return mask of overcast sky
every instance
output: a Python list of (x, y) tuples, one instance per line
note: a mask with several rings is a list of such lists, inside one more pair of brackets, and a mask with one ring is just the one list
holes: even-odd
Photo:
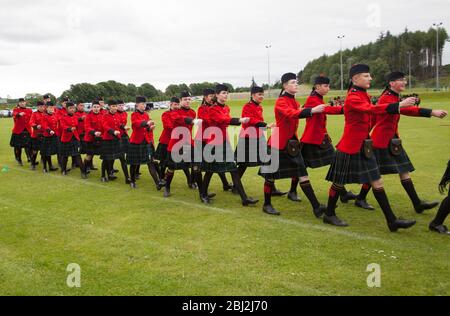
[[(43, 93), (50, 92), (58, 96), (73, 83), (87, 82), (92, 83), (108, 80), (139, 84), (150, 82), (163, 91), (169, 83), (188, 83), (206, 81), (229, 82), (238, 86), (249, 86), (253, 75), (258, 83), (267, 82), (267, 55), (266, 44), (271, 44), (271, 66), (272, 82), (285, 72), (301, 70), (307, 62), (325, 53), (330, 54), (339, 50), (338, 34), (345, 34), (344, 48), (350, 48), (376, 40), (380, 32), (389, 30), (398, 35), (406, 26), (411, 30), (426, 30), (435, 22), (444, 22), (444, 26), (450, 29), (450, 2), (446, 0), (382, 0), (310, 1), (288, 0), (229, 0), (225, 1), (185, 0), (144, 1), (138, 0), (62, 0), (0, 0), (0, 96), (20, 97), (29, 92)], [(450, 45), (446, 45), (444, 63), (450, 63)]]

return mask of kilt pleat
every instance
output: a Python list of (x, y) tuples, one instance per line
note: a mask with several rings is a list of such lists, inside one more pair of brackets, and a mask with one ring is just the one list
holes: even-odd
[[(237, 149), (235, 153), (235, 159), (238, 166), (249, 167), (256, 167), (261, 166), (268, 162), (270, 158), (267, 152), (267, 143), (266, 138), (263, 136), (258, 139), (243, 138), (239, 138)], [(264, 151), (261, 156), (261, 150)]]
[(30, 144), (30, 148), (34, 151), (40, 151), (42, 147), (43, 137), (44, 136), (42, 136), (35, 138), (31, 138)]
[[(288, 154), (286, 150), (278, 150), (278, 149), (269, 147), (269, 151), (271, 156), (271, 162), (263, 165), (260, 169), (259, 175), (267, 179), (274, 180), (286, 179), (294, 177), (302, 177), (309, 176), (302, 156), (300, 153), (297, 157), (292, 157)], [(273, 161), (278, 155), (279, 164), (277, 164)], [(279, 167), (275, 170), (276, 165)], [(274, 164), (273, 166), (270, 164)]]
[(165, 166), (169, 157), (168, 149), (167, 151), (168, 145), (166, 144), (160, 144), (162, 143), (158, 144), (156, 151), (154, 155), (154, 159), (159, 161), (160, 163), (160, 165)]
[(80, 154), (86, 154), (86, 141), (85, 143), (84, 138), (85, 134), (81, 134), (83, 135), (80, 135)]
[[(233, 172), (237, 170), (237, 166), (234, 157), (234, 153), (229, 142), (227, 142), (222, 145), (213, 145), (207, 144), (204, 146), (203, 157), (203, 161), (201, 164), (201, 170), (206, 172), (219, 173), (224, 173)], [(216, 158), (216, 154), (218, 155)]]
[(78, 156), (79, 154), (80, 143), (76, 138), (72, 138), (72, 140), (66, 143), (64, 142), (59, 142), (59, 154), (63, 157), (69, 157)]
[(16, 148), (29, 148), (31, 145), (31, 137), (28, 131), (24, 130), (21, 134), (14, 134), (14, 132), (11, 136), (10, 142), (10, 146)]
[(96, 140), (92, 142), (84, 142), (86, 154), (90, 156), (101, 155), (102, 141), (100, 140)]
[(336, 152), (332, 144), (331, 144), (326, 148), (322, 148), (318, 145), (308, 144), (303, 144), (302, 149), (302, 154), (306, 167), (314, 169), (323, 167), (331, 165), (335, 158)]
[(389, 149), (382, 149), (374, 148), (374, 152), (379, 168), (381, 175), (398, 174), (402, 174), (416, 171), (408, 156), (405, 150), (402, 150), (401, 154), (397, 156), (392, 155)]
[[(182, 159), (181, 160), (176, 162), (173, 158), (172, 152), (167, 151), (167, 155), (166, 166), (171, 170), (181, 170), (188, 169), (192, 167), (193, 167), (194, 159), (194, 148), (195, 147), (187, 145), (189, 146), (182, 147), (180, 150), (179, 154)], [(184, 160), (183, 154), (185, 153), (185, 149), (187, 151), (188, 159)]]
[(130, 145), (129, 136), (127, 134), (123, 134), (121, 138), (121, 152), (122, 154), (126, 154), (128, 153), (129, 143)]
[(112, 140), (103, 140), (102, 142), (100, 159), (105, 160), (115, 160), (120, 158), (121, 156), (121, 143), (119, 139), (116, 139)]
[(43, 142), (42, 140), (41, 155), (44, 156), (50, 156), (58, 154), (59, 150), (59, 143), (57, 135), (50, 137), (44, 137)]
[(371, 183), (382, 178), (377, 164), (375, 156), (369, 159), (366, 158), (363, 151), (353, 155), (343, 153), (338, 150), (336, 152), (336, 156), (325, 179), (338, 185), (355, 184), (362, 184)]
[(128, 149), (128, 151), (126, 157), (127, 164), (132, 165), (141, 165), (150, 163), (153, 155), (154, 154), (154, 150), (152, 144), (147, 144), (144, 140), (144, 142), (140, 144), (136, 144), (130, 143)]

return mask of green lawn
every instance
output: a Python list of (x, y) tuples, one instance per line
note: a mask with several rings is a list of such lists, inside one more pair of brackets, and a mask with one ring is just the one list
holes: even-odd
[[(124, 184), (122, 175), (117, 183), (101, 184), (97, 171), (86, 181), (81, 180), (78, 171), (67, 177), (30, 171), (29, 166), (19, 167), (15, 164), (9, 142), (12, 119), (0, 119), (0, 168), (7, 166), (0, 175), (0, 295), (290, 295), (450, 295), (450, 239), (429, 232), (427, 228), (436, 211), (416, 215), (396, 175), (385, 177), (386, 189), (397, 215), (418, 220), (418, 225), (410, 230), (394, 234), (388, 232), (381, 210), (369, 214), (350, 205), (339, 205), (338, 214), (352, 225), (345, 230), (325, 225), (313, 217), (309, 203), (294, 204), (285, 198), (274, 198), (274, 205), (284, 212), (280, 218), (264, 215), (261, 210), (262, 204), (251, 208), (241, 208), (238, 196), (222, 192), (219, 178), (214, 178), (210, 189), (218, 195), (211, 207), (200, 204), (196, 192), (186, 188), (184, 174), (178, 172), (173, 183), (173, 197), (165, 200), (154, 188), (147, 171), (134, 191)], [(401, 121), (401, 134), (409, 154), (417, 169), (413, 176), (419, 195), (431, 200), (443, 200), (436, 188), (450, 155), (450, 120), (405, 118)], [(326, 204), (329, 185), (324, 179), (327, 168), (310, 171), (311, 180), (322, 203)], [(261, 199), (263, 182), (254, 168), (245, 175), (244, 184), (250, 196)], [(450, 93), (422, 94), (424, 106), (450, 110)], [(373, 289), (367, 287), (367, 266), (372, 263), (381, 264), (381, 288)], [(66, 266), (75, 262), (81, 266), (81, 288), (68, 288)], [(342, 134), (343, 117), (329, 117), (329, 131), (336, 144)], [(265, 104), (266, 121), (273, 121), (273, 99)], [(231, 103), (233, 114), (239, 115), (243, 101)], [(280, 181), (277, 185), (285, 191), (290, 187), (290, 181)], [(160, 111), (151, 114), (160, 123)], [(368, 201), (377, 205), (371, 193)], [(355, 193), (359, 186), (349, 186)]]

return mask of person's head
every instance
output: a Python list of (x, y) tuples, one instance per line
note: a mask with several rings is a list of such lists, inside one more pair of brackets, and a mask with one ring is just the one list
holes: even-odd
[(145, 97), (139, 96), (137, 97), (136, 98), (136, 110), (141, 111), (139, 112), (144, 112), (146, 109), (146, 103), (147, 101)]
[(37, 104), (37, 110), (40, 112), (44, 112), (45, 110), (45, 103), (42, 101), (38, 101)]
[(223, 104), (224, 104), (227, 102), (229, 93), (229, 90), (227, 86), (222, 84), (218, 84), (216, 87), (215, 92), (215, 97), (218, 103)]
[(186, 109), (190, 108), (192, 99), (191, 94), (187, 91), (180, 93), (180, 103), (181, 107), (186, 108)]
[(391, 89), (393, 91), (400, 94), (402, 92), (406, 90), (406, 87), (408, 82), (404, 73), (400, 72), (393, 72), (388, 75), (387, 80), (387, 87)]
[(313, 90), (317, 93), (323, 96), (327, 95), (330, 90), (330, 79), (324, 76), (320, 76), (315, 79)]
[(99, 96), (98, 101), (100, 105), (101, 109), (103, 109), (105, 105), (104, 99), (101, 97), (100, 98)]
[(125, 109), (125, 104), (123, 100), (117, 100), (118, 110), (118, 111), (123, 112)]
[(84, 112), (84, 104), (85, 103), (79, 102), (77, 104), (77, 111), (80, 112)]
[(65, 97), (63, 99), (62, 97), (61, 104), (63, 108), (66, 108), (67, 106), (68, 101), (69, 103), (69, 98)]
[(255, 86), (251, 88), (251, 99), (255, 102), (259, 104), (261, 104), (264, 100), (264, 89), (261, 87)]
[(368, 65), (362, 64), (355, 64), (357, 65), (353, 65), (350, 71), (349, 77), (351, 78), (351, 83), (349, 88), (350, 88), (354, 85), (364, 89), (369, 89), (371, 85), (372, 78), (370, 74), (370, 68)]
[(92, 107), (92, 109), (93, 113), (97, 114), (99, 113), (101, 109), (100, 105), (98, 101), (94, 101)]
[(212, 89), (208, 89), (210, 88), (203, 90), (203, 103), (210, 104), (208, 105), (212, 104), (213, 100), (215, 96), (215, 91)]
[(46, 103), (50, 102), (51, 100), (51, 98), (49, 94), (47, 94), (43, 96), (43, 102)]
[(292, 95), (296, 95), (294, 94), (298, 93), (298, 84), (297, 75), (293, 73), (287, 73), (283, 75), (281, 79), (282, 87), (282, 94), (284, 90), (285, 91), (290, 94)]
[(21, 108), (25, 108), (27, 104), (26, 100), (24, 98), (20, 98), (18, 101), (18, 106)]
[(109, 108), (109, 112), (112, 114), (115, 114), (116, 113), (118, 109), (118, 105), (116, 100), (109, 100), (108, 104)]
[(55, 110), (54, 103), (50, 101), (48, 103), (47, 101), (46, 108), (47, 113), (52, 114), (53, 114)]
[(70, 102), (66, 102), (66, 109), (68, 114), (74, 114), (74, 113), (76, 109), (76, 107), (74, 103), (69, 101)]

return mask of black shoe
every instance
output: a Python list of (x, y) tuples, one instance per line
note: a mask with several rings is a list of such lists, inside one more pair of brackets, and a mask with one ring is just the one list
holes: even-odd
[(101, 182), (105, 183), (109, 182), (108, 178), (104, 177), (102, 177), (101, 180)]
[(112, 173), (115, 174), (119, 173), (119, 170), (115, 169), (114, 170), (113, 168)]
[(188, 183), (188, 187), (193, 190), (197, 190), (198, 188), (197, 184), (195, 183)]
[(400, 229), (406, 229), (410, 228), (416, 224), (416, 221), (412, 220), (408, 220), (398, 219), (392, 223), (388, 223), (388, 226), (391, 232), (396, 232)]
[(113, 181), (117, 180), (117, 177), (112, 175), (111, 174), (108, 178), (109, 181)]
[(373, 211), (376, 209), (365, 200), (362, 200), (356, 199), (355, 203), (355, 207), (356, 206), (363, 209)]
[(170, 197), (171, 195), (170, 190), (166, 188), (165, 188), (163, 196), (166, 198)]
[(242, 205), (246, 207), (248, 206), (257, 204), (259, 201), (260, 200), (255, 200), (252, 198), (247, 198), (246, 200), (242, 201)]
[(69, 168), (65, 171), (68, 173), (73, 169)]
[(440, 225), (436, 226), (432, 224), (431, 223), (429, 227), (430, 231), (440, 233), (438, 234), (449, 235), (450, 237), (450, 233), (446, 225)]
[(235, 186), (234, 185), (231, 191), (234, 195), (239, 195), (239, 192)]
[(320, 205), (319, 207), (313, 210), (314, 215), (319, 219), (323, 216), (327, 209), (327, 207), (323, 205)]
[(81, 174), (81, 178), (84, 179), (88, 179), (88, 177), (87, 173), (83, 172)]
[(39, 164), (39, 162), (35, 162), (34, 166), (38, 166)]
[(280, 212), (276, 210), (273, 206), (269, 204), (270, 205), (264, 205), (263, 208), (263, 212), (269, 215), (278, 216), (282, 215), (281, 214)]
[(214, 193), (209, 193), (208, 196), (209, 199), (212, 199), (216, 197), (216, 194)]
[(210, 198), (207, 196), (201, 195), (200, 198), (203, 204), (210, 204)]
[(231, 184), (226, 185), (228, 186), (223, 186), (223, 191), (228, 192), (233, 190), (234, 186)]
[(421, 201), (421, 202), (419, 205), (415, 206), (415, 210), (417, 214), (421, 214), (426, 210), (430, 210), (436, 208), (440, 203), (436, 201), (434, 202), (429, 202)]
[(125, 181), (125, 184), (129, 184), (127, 185), (131, 184), (131, 179), (127, 178)]
[(136, 180), (140, 180), (140, 175), (136, 174), (135, 178)]
[(300, 202), (302, 201), (300, 197), (298, 196), (297, 192), (289, 192), (287, 196), (288, 199), (294, 202)]
[(43, 174), (44, 173), (46, 174), (50, 172), (48, 170), (44, 168), (43, 170)]
[(339, 227), (348, 227), (349, 225), (345, 222), (340, 219), (335, 215), (334, 216), (330, 216), (324, 215), (323, 221), (326, 225), (327, 224)]
[(136, 189), (137, 187), (136, 183), (135, 182), (131, 182), (130, 185), (132, 189)]
[(352, 200), (356, 200), (358, 197), (359, 196), (355, 194), (350, 191), (347, 191), (345, 195), (341, 196), (340, 199), (342, 203), (346, 204), (350, 201)]
[(160, 181), (156, 187), (157, 189), (157, 191), (161, 191), (162, 189), (163, 188), (164, 188), (166, 184), (165, 181), (161, 180)]
[(59, 168), (54, 167), (52, 167), (50, 168), (49, 169), (50, 172), (55, 172), (59, 170)]
[(275, 197), (280, 197), (284, 196), (288, 194), (288, 192), (281, 192), (280, 190), (276, 189), (272, 192), (272, 196)]
[(68, 171), (62, 171), (62, 175), (64, 176), (68, 176)]

